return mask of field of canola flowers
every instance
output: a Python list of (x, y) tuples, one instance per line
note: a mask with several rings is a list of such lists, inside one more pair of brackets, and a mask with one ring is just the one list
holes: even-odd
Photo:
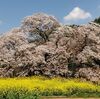
[(58, 96), (75, 97), (100, 97), (100, 85), (96, 85), (92, 83), (88, 82), (84, 82), (79, 80), (80, 79), (72, 79), (58, 78), (60, 77), (56, 78), (52, 78), (52, 79), (44, 77), (34, 76), (33, 77), (19, 78), (1, 78), (0, 81), (0, 99), (41, 99), (41, 96)]

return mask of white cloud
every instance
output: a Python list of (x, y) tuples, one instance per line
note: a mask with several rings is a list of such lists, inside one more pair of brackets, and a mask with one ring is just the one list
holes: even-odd
[(64, 20), (67, 21), (76, 21), (82, 19), (86, 19), (91, 17), (91, 14), (90, 13), (85, 11), (82, 9), (78, 7), (75, 7), (68, 15), (64, 17)]

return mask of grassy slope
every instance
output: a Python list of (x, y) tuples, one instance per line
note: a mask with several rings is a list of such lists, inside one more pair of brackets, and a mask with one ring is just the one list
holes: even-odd
[(40, 96), (59, 96), (76, 97), (100, 97), (100, 85), (95, 85), (89, 82), (83, 82), (79, 80), (73, 79), (56, 78), (50, 79), (43, 77), (33, 76), (35, 77), (27, 78), (14, 78), (0, 79), (0, 99), (37, 99), (39, 95)]

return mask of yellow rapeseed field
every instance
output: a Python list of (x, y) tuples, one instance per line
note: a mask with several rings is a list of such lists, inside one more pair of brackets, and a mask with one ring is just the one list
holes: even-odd
[(0, 79), (0, 91), (2, 88), (2, 90), (14, 88), (24, 88), (30, 91), (37, 89), (41, 89), (39, 90), (43, 91), (47, 89), (54, 90), (60, 90), (64, 91), (68, 90), (69, 92), (69, 89), (77, 88), (85, 90), (91, 90), (95, 91), (96, 90), (100, 91), (100, 86), (97, 86), (89, 82), (84, 82), (74, 79), (75, 80), (60, 78), (56, 78), (50, 79), (43, 77), (33, 76), (35, 77), (26, 78), (28, 77), (24, 78), (12, 78)]
[(41, 95), (69, 95), (73, 92), (75, 91), (75, 93), (76, 93), (78, 89), (78, 92), (82, 91), (80, 92), (88, 92), (86, 93), (90, 92), (89, 93), (93, 92), (93, 93), (97, 92), (100, 93), (100, 85), (94, 85), (93, 83), (87, 82), (83, 82), (79, 80), (75, 79), (71, 79), (59, 78), (55, 78), (49, 79), (44, 77), (34, 76), (34, 77), (18, 78), (4, 78), (6, 79), (2, 78), (0, 80), (0, 92), (9, 92), (9, 90), (12, 91), (10, 90), (15, 90), (19, 91), (19, 93), (24, 90), (26, 90), (28, 92), (32, 93), (37, 92)]

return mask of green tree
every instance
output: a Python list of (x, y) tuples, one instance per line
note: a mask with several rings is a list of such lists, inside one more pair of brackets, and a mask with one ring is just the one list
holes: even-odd
[(96, 23), (100, 24), (100, 16), (99, 18), (97, 18), (93, 21)]

